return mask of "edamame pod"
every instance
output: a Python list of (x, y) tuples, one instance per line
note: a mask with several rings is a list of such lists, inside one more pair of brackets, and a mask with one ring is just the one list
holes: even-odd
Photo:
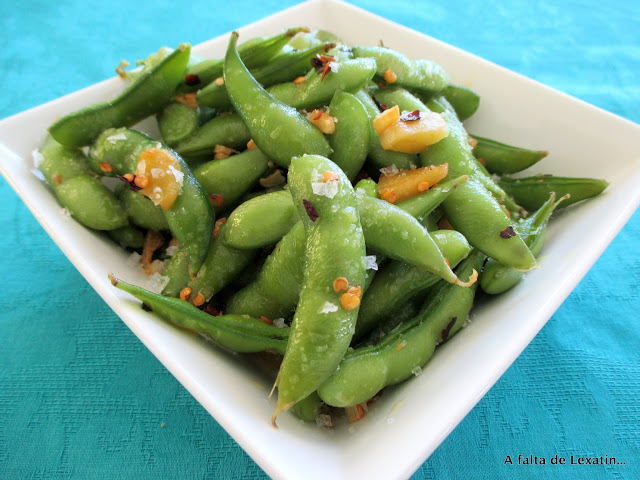
[(205, 301), (209, 301), (211, 297), (221, 290), (237, 275), (246, 267), (250, 264), (257, 254), (257, 250), (241, 250), (228, 247), (221, 239), (224, 234), (225, 224), (223, 224), (218, 233), (211, 243), (208, 251), (201, 268), (197, 271), (197, 275), (188, 285), (193, 291), (192, 298), (195, 298), (199, 293), (203, 296)]
[(240, 58), (236, 49), (238, 34), (235, 32), (231, 34), (224, 65), (224, 79), (229, 97), (235, 109), (242, 118), (256, 145), (269, 157), (281, 166), (288, 167), (292, 158), (306, 153), (327, 156), (331, 153), (331, 148), (321, 132), (303, 116), (294, 109), (275, 99), (253, 78)]
[(250, 353), (271, 350), (282, 354), (285, 350), (289, 334), (289, 329), (281, 329), (267, 324), (259, 320), (245, 316), (233, 315), (212, 316), (202, 311), (185, 301), (175, 298), (162, 296), (122, 281), (109, 274), (110, 282), (118, 288), (130, 294), (147, 305), (156, 313), (178, 327), (199, 332), (226, 348), (239, 353)]
[[(377, 345), (359, 348), (347, 353), (338, 368), (318, 390), (319, 397), (329, 405), (340, 407), (354, 406), (370, 399), (384, 387), (398, 383), (408, 378), (424, 366), (432, 356), (437, 345), (447, 340), (457, 332), (465, 322), (472, 307), (477, 285), (467, 288), (463, 288), (456, 285), (441, 283), (428, 298), (416, 317), (392, 332)], [(460, 277), (466, 278), (482, 267), (485, 256), (478, 251), (469, 256), (457, 270)]]
[(469, 118), (477, 111), (480, 101), (479, 95), (471, 89), (457, 85), (451, 85), (447, 86), (442, 92), (442, 94), (454, 109), (458, 118), (463, 121)]
[(61, 144), (71, 147), (78, 147), (88, 145), (103, 131), (112, 127), (128, 127), (149, 116), (159, 112), (170, 100), (183, 74), (190, 56), (190, 44), (182, 44), (155, 66), (146, 71), (126, 88), (119, 96), (112, 100), (92, 105), (65, 116), (53, 124), (49, 129), (52, 136)]
[[(320, 53), (325, 51), (331, 44), (323, 44), (301, 51), (295, 51), (284, 53), (276, 57), (269, 63), (251, 72), (255, 79), (265, 88), (276, 84), (293, 81), (298, 77), (306, 74), (309, 69), (310, 60)], [(220, 83), (212, 82), (206, 87), (199, 91), (196, 98), (199, 105), (203, 105), (218, 108), (229, 108), (231, 105), (224, 83)]]
[(370, 139), (370, 120), (366, 109), (358, 99), (350, 93), (338, 91), (334, 95), (329, 105), (329, 112), (336, 120), (334, 133), (329, 136), (329, 143), (333, 151), (330, 157), (345, 173), (350, 180), (354, 179), (361, 170), (369, 151)]
[(81, 224), (97, 230), (111, 230), (121, 228), (128, 225), (126, 213), (112, 192), (103, 185), (100, 181), (87, 167), (87, 162), (81, 151), (61, 145), (50, 136), (48, 136), (40, 152), (41, 160), (38, 166), (48, 184), (53, 188), (54, 192), (60, 203)]
[(144, 229), (148, 229), (157, 231), (168, 230), (169, 228), (165, 218), (161, 207), (156, 205), (148, 198), (131, 190), (127, 186), (124, 185), (116, 190), (116, 194), (129, 218), (129, 221), (133, 224)]
[(227, 245), (240, 249), (254, 249), (277, 243), (299, 220), (298, 214), (288, 191), (279, 191), (257, 197), (245, 202), (233, 211), (226, 222), (223, 240)]
[(107, 231), (108, 235), (123, 248), (140, 249), (144, 246), (144, 234), (138, 229), (127, 224), (126, 226)]
[(213, 160), (202, 165), (193, 171), (194, 176), (209, 195), (215, 195), (219, 197), (217, 202), (213, 204), (217, 213), (223, 210), (229, 210), (249, 191), (255, 186), (268, 169), (269, 158), (257, 148), (221, 159)]
[(519, 203), (525, 208), (532, 210), (538, 210), (553, 191), (559, 196), (570, 195), (569, 199), (561, 204), (558, 208), (563, 208), (580, 201), (596, 196), (606, 189), (608, 182), (602, 179), (563, 177), (546, 175), (539, 175), (530, 177), (514, 179), (503, 176), (499, 181), (500, 186)]
[(450, 84), (450, 78), (444, 69), (432, 61), (426, 60), (411, 60), (403, 54), (394, 50), (383, 47), (354, 47), (352, 50), (356, 58), (372, 58), (375, 60), (377, 67), (376, 73), (378, 77), (384, 78), (386, 72), (391, 71), (395, 76), (394, 83), (407, 88), (415, 89), (433, 94), (437, 93), (441, 91)]
[[(373, 327), (387, 317), (414, 295), (430, 287), (439, 281), (439, 277), (427, 272), (421, 268), (398, 261), (392, 261), (380, 268), (364, 295), (357, 322), (353, 341), (359, 340)], [(432, 237), (453, 268), (470, 254), (471, 248), (464, 236), (458, 232), (451, 230), (439, 230), (431, 233)]]
[(213, 118), (200, 127), (194, 134), (178, 143), (175, 147), (176, 152), (186, 157), (195, 157), (201, 155), (206, 155), (213, 156), (213, 150), (216, 145), (224, 145), (231, 148), (235, 148), (244, 147), (251, 138), (251, 136), (240, 116), (236, 114), (225, 114)]
[(474, 156), (479, 159), (489, 173), (493, 173), (501, 175), (520, 172), (532, 166), (548, 155), (548, 151), (538, 151), (530, 150), (509, 145), (493, 140), (475, 135), (470, 135), (478, 142), (473, 149)]
[(192, 135), (198, 129), (199, 123), (199, 117), (198, 110), (184, 104), (176, 102), (172, 102), (163, 109), (157, 117), (158, 126), (163, 140), (168, 146), (173, 146)]
[[(318, 156), (305, 155), (292, 160), (289, 175), (289, 183), (293, 198), (307, 235), (305, 268), (303, 285), (291, 328), (290, 338), (276, 382), (278, 389), (278, 402), (271, 421), (274, 425), (278, 414), (314, 392), (336, 368), (348, 348), (357, 316), (361, 287), (365, 279), (365, 266), (363, 258), (366, 254), (364, 236), (360, 225), (355, 193), (347, 177), (333, 162)], [(319, 193), (311, 185), (316, 182), (317, 171), (322, 175), (327, 172), (325, 185), (333, 184), (330, 195)], [(336, 287), (336, 280), (347, 284), (344, 292)]]
[(275, 85), (267, 89), (268, 93), (283, 103), (297, 109), (307, 108), (326, 105), (337, 91), (356, 92), (365, 86), (371, 79), (375, 72), (375, 62), (371, 59), (360, 59), (346, 60), (338, 62), (331, 62), (327, 65), (332, 69), (326, 75), (322, 72), (313, 71), (307, 76), (307, 80), (300, 85), (291, 82)]
[(208, 250), (214, 225), (215, 215), (209, 197), (193, 175), (184, 160), (176, 153), (155, 140), (135, 130), (122, 129), (108, 129), (97, 138), (89, 153), (89, 163), (92, 168), (104, 171), (111, 175), (134, 175), (144, 177), (146, 186), (138, 185), (146, 196), (156, 200), (163, 208), (163, 214), (169, 229), (187, 252), (194, 272), (199, 269)]
[[(266, 64), (275, 56), (299, 33), (310, 31), (305, 27), (295, 27), (270, 37), (256, 37), (248, 40), (238, 45), (238, 53), (248, 69), (262, 66)], [(210, 59), (199, 63), (191, 67), (187, 70), (181, 83), (178, 88), (179, 93), (193, 92), (202, 89), (218, 78), (222, 77), (224, 61), (223, 59)]]
[(161, 292), (163, 296), (177, 297), (182, 289), (192, 280), (189, 273), (189, 258), (186, 251), (180, 247), (166, 262), (162, 275), (170, 279)]
[[(499, 204), (487, 190), (478, 177), (476, 161), (472, 154), (467, 135), (462, 125), (453, 112), (445, 109), (433, 101), (427, 106), (434, 111), (442, 110), (441, 114), (447, 123), (449, 135), (430, 147), (420, 155), (423, 165), (436, 165), (449, 163), (449, 176), (469, 175), (470, 179), (463, 185), (459, 187), (442, 203), (442, 207), (449, 222), (468, 239), (471, 244), (487, 255), (519, 270), (527, 270), (536, 267), (535, 257), (531, 253), (522, 239), (513, 228), (512, 222)], [(443, 99), (438, 101), (447, 102)]]
[[(551, 193), (550, 197), (544, 205), (533, 214), (525, 219), (521, 219), (518, 223), (517, 228), (520, 234), (525, 240), (533, 255), (537, 256), (542, 248), (546, 234), (546, 229), (550, 216), (560, 203), (570, 198), (568, 194), (562, 197), (556, 202), (556, 193)], [(506, 291), (513, 287), (523, 278), (524, 274), (521, 272), (503, 265), (499, 262), (493, 259), (488, 259), (484, 267), (479, 280), (482, 290), (489, 294), (498, 294)]]

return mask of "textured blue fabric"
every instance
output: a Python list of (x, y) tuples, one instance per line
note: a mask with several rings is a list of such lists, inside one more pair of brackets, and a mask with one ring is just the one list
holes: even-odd
[[(3, 251), (0, 257), (0, 437), (0, 479), (93, 478), (266, 478), (262, 471), (144, 347), (73, 268), (4, 180), (0, 180), (0, 224), (3, 230)], [(414, 479), (439, 478), (640, 478), (640, 380), (639, 261), (640, 215), (636, 213), (589, 273), (515, 363), (415, 474)], [(518, 2), (478, 1), (427, 2), (357, 0), (357, 5), (481, 56), (631, 120), (640, 123), (640, 5), (637, 1), (601, 2), (586, 0)], [(171, 2), (164, 0), (153, 3), (70, 1), (62, 2), (8, 0), (0, 3), (0, 119), (112, 76), (114, 64), (122, 58), (142, 58), (161, 45), (190, 41), (194, 44), (292, 5), (293, 1)], [(544, 456), (615, 456), (627, 465), (591, 466), (518, 465), (517, 454)], [(503, 464), (509, 454), (515, 465)]]

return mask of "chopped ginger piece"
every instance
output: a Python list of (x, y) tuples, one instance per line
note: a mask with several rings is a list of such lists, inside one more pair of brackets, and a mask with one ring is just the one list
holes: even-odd
[(448, 163), (440, 165), (423, 167), (414, 169), (400, 170), (396, 173), (388, 174), (384, 173), (380, 176), (379, 183), (379, 198), (388, 201), (393, 196), (394, 200), (393, 203), (407, 199), (424, 192), (431, 187), (439, 182), (448, 175)]
[(419, 117), (415, 119), (404, 119), (401, 117), (382, 131), (379, 135), (381, 144), (384, 149), (408, 153), (421, 153), (429, 146), (438, 142), (449, 134), (447, 124), (439, 113), (427, 111), (429, 112), (419, 112)]
[(170, 209), (173, 205), (182, 188), (184, 176), (179, 161), (170, 151), (160, 148), (151, 148), (142, 152), (139, 156), (136, 171), (136, 180), (141, 179), (135, 184), (143, 188), (139, 192), (152, 200), (155, 205), (159, 205), (165, 210)]
[(399, 120), (400, 114), (399, 108), (397, 105), (392, 108), (385, 110), (376, 116), (372, 122), (374, 128), (379, 136), (388, 128)]
[(310, 122), (314, 124), (322, 133), (327, 134), (333, 134), (335, 131), (335, 118), (328, 114), (322, 110), (316, 109), (309, 113), (307, 116)]

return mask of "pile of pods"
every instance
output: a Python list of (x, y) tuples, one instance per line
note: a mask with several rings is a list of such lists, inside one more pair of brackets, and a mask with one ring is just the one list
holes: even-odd
[[(256, 38), (237, 45), (238, 33), (231, 34), (225, 58), (204, 60), (191, 53), (189, 44), (156, 52), (130, 73), (121, 66), (116, 71), (129, 83), (117, 98), (73, 112), (54, 123), (38, 155), (38, 166), (62, 206), (85, 227), (105, 232), (126, 249), (138, 252), (145, 271), (162, 279), (161, 292), (152, 292), (111, 277), (112, 284), (138, 298), (156, 314), (179, 327), (197, 332), (240, 354), (266, 352), (278, 359), (276, 417), (288, 409), (302, 419), (331, 424), (331, 416), (345, 408), (350, 422), (363, 418), (367, 403), (384, 388), (418, 374), (438, 346), (465, 325), (479, 287), (486, 295), (504, 292), (520, 281), (525, 271), (535, 267), (552, 211), (597, 194), (607, 187), (605, 180), (542, 176), (515, 179), (507, 176), (530, 167), (547, 155), (468, 134), (461, 123), (478, 109), (480, 97), (471, 90), (452, 84), (444, 69), (429, 60), (414, 60), (386, 47), (348, 47), (330, 32), (293, 28), (273, 36)], [(152, 138), (130, 127), (150, 116), (156, 116), (161, 138)], [(108, 188), (102, 177), (120, 178), (117, 188)]]

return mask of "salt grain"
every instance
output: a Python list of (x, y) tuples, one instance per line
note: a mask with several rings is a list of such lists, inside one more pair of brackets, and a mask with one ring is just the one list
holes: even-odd
[(156, 293), (160, 294), (169, 281), (169, 277), (163, 276), (158, 273), (154, 273), (148, 277), (147, 284), (149, 290)]
[(338, 182), (312, 182), (311, 186), (314, 194), (327, 197), (328, 198), (334, 198), (337, 193), (339, 189)]
[(168, 247), (167, 246), (165, 253), (167, 257), (171, 257), (175, 255), (179, 249), (179, 246), (177, 245), (173, 245)]
[(33, 164), (36, 169), (39, 169), (40, 165), (44, 161), (44, 157), (38, 149), (32, 151), (32, 154)]
[(422, 368), (419, 366), (417, 366), (413, 368), (411, 372), (412, 372), (413, 375), (418, 376), (422, 373)]
[(278, 328), (286, 328), (287, 326), (284, 318), (277, 318), (273, 320), (273, 325)]
[(319, 313), (324, 314), (330, 313), (338, 311), (338, 306), (328, 301), (326, 301), (323, 306)]
[(377, 271), (378, 269), (378, 265), (376, 261), (377, 260), (375, 255), (371, 255), (369, 256), (364, 256), (363, 259), (367, 270), (373, 270)]
[(170, 170), (173, 174), (176, 179), (176, 180), (181, 186), (183, 185), (184, 177), (184, 173), (176, 169), (173, 165), (169, 165)]
[(395, 164), (390, 166), (380, 169), (381, 174), (386, 175), (394, 175), (399, 173), (399, 170)]
[(115, 143), (120, 140), (126, 140), (127, 138), (123, 131), (120, 133), (107, 137), (106, 141), (108, 141), (111, 143)]

